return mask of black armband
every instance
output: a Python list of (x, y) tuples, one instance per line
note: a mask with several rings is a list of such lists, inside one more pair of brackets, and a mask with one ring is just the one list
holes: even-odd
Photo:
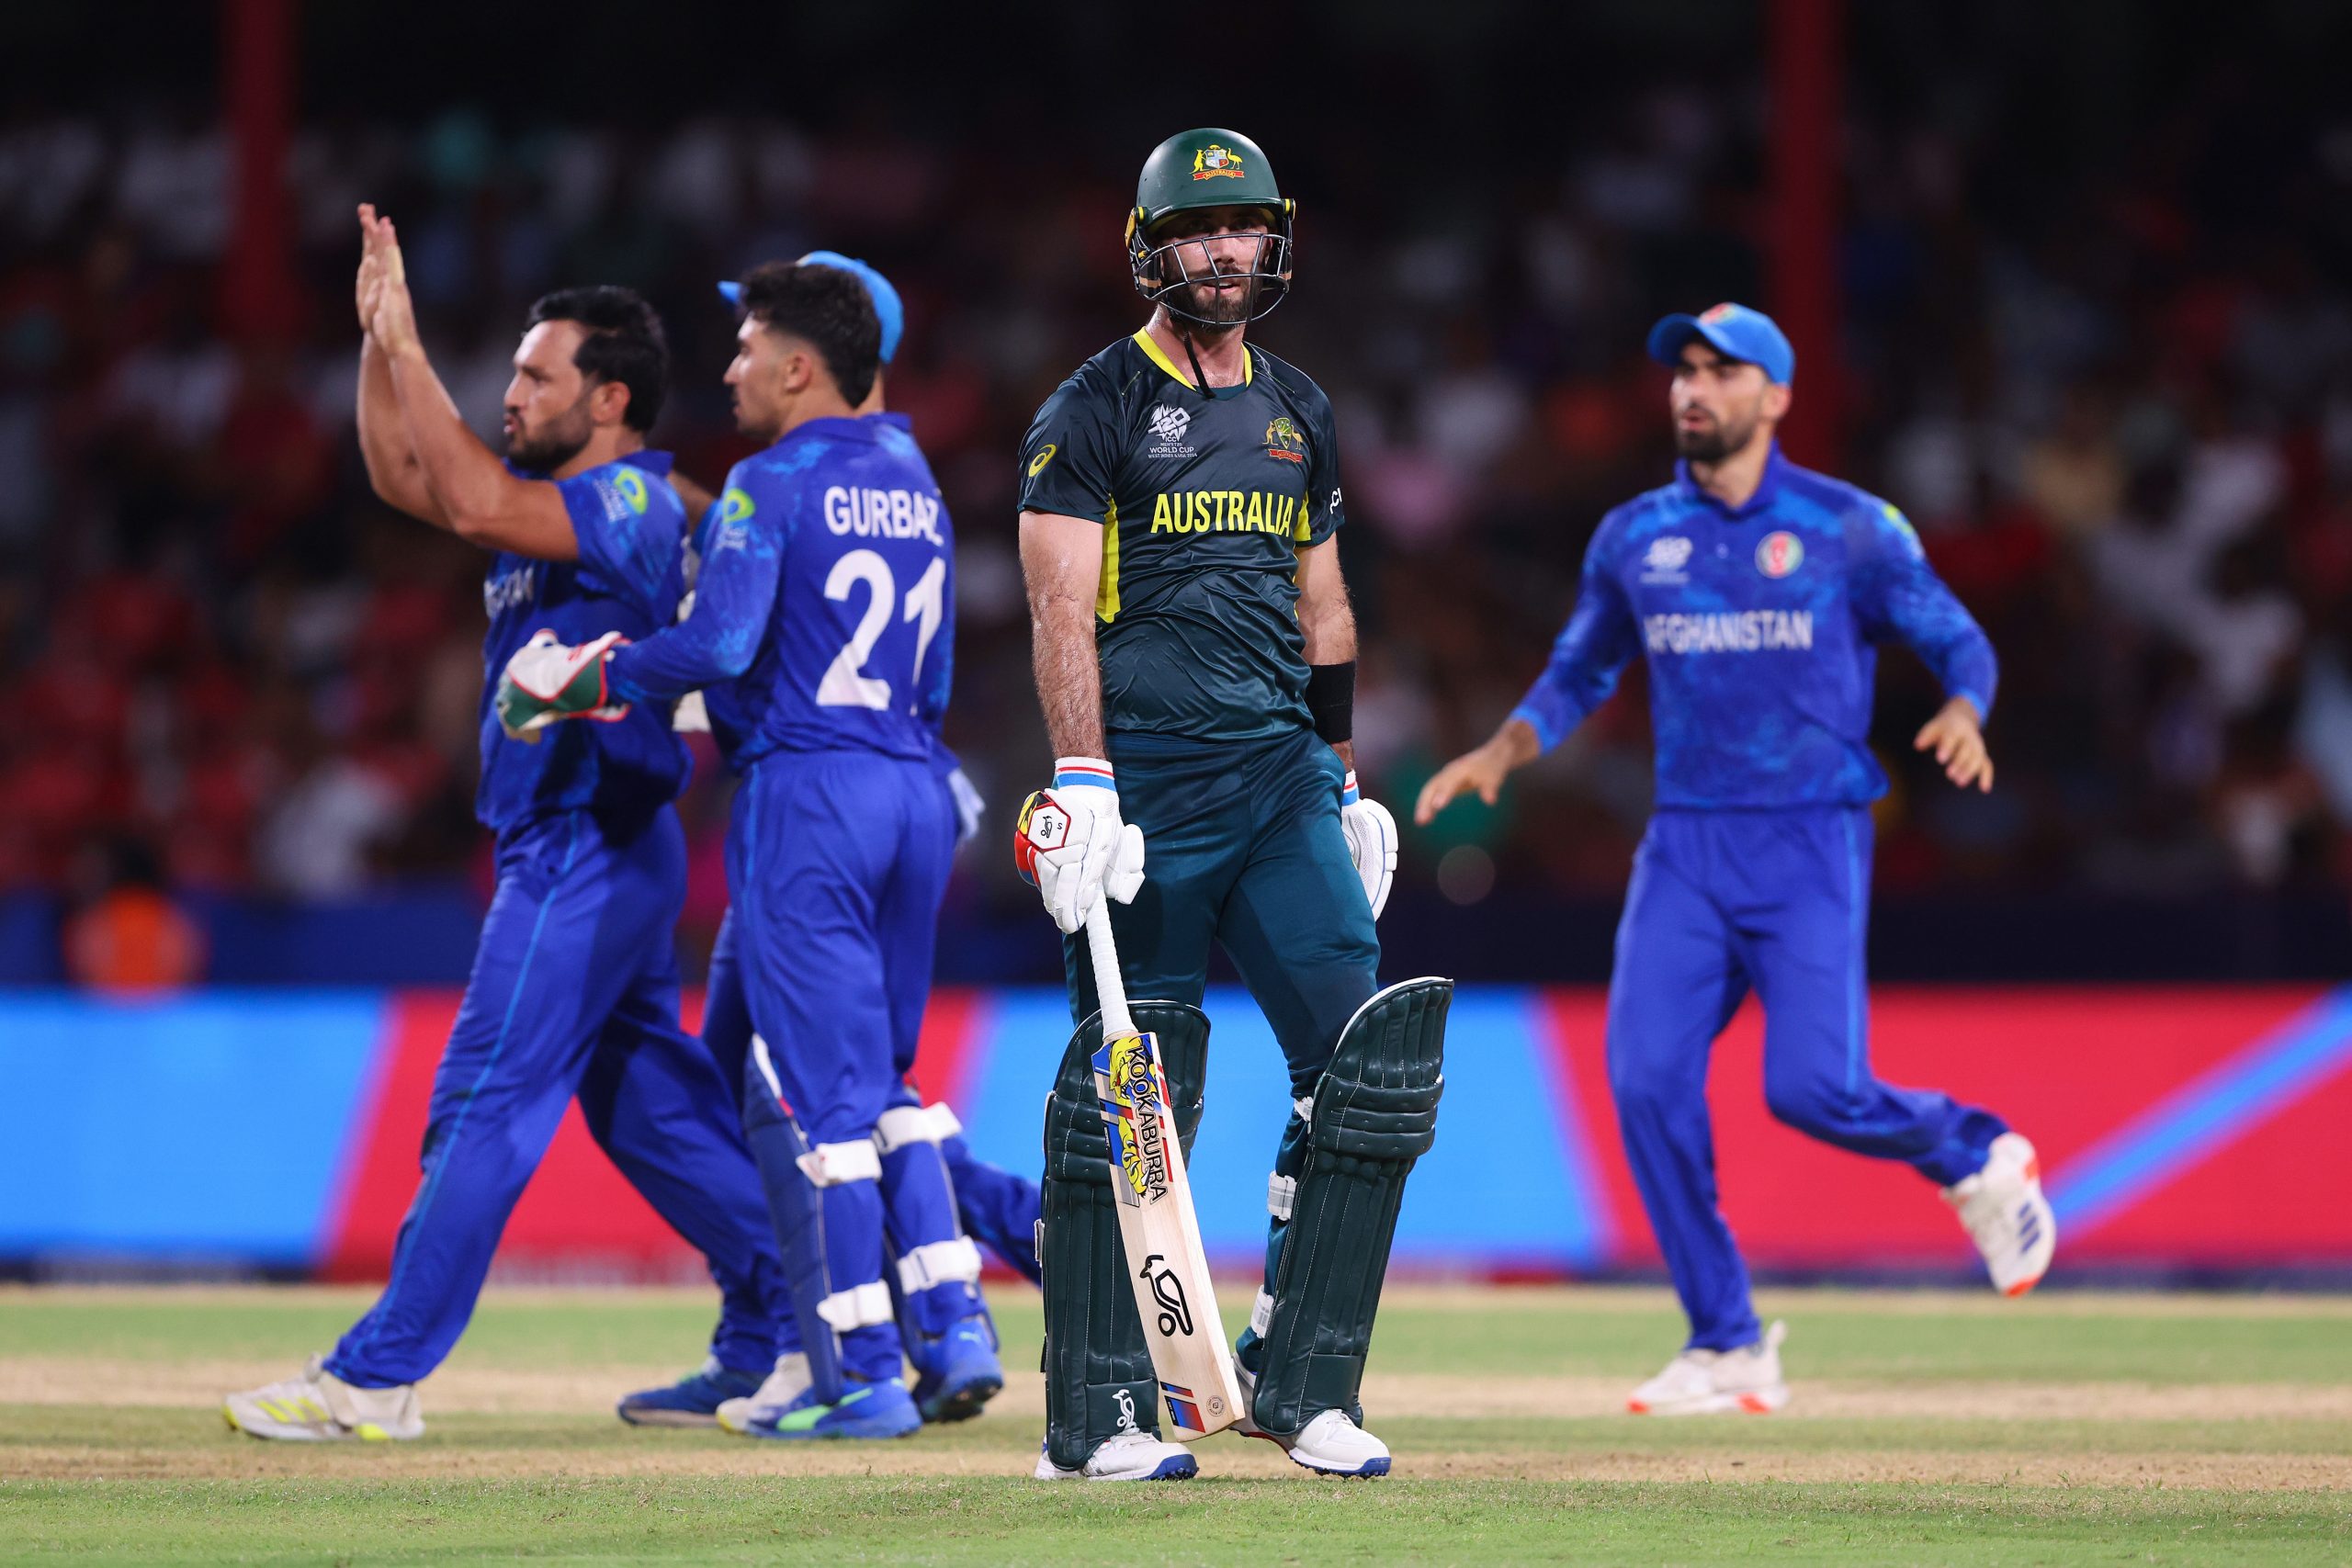
[(1316, 735), (1334, 746), (1352, 739), (1352, 708), (1357, 664), (1351, 660), (1340, 663), (1310, 666), (1305, 694)]

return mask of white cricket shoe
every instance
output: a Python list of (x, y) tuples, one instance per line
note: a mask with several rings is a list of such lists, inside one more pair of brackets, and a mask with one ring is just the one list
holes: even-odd
[(413, 1439), (423, 1435), (424, 1425), (414, 1383), (371, 1390), (352, 1385), (323, 1371), (322, 1357), (312, 1356), (300, 1375), (226, 1398), (223, 1416), (232, 1428), (260, 1438), (303, 1441), (379, 1441)]
[(1285, 1437), (1266, 1431), (1253, 1419), (1255, 1377), (1237, 1360), (1234, 1370), (1243, 1397), (1235, 1429), (1245, 1436), (1272, 1442), (1282, 1448), (1295, 1463), (1321, 1474), (1366, 1479), (1388, 1475), (1393, 1459), (1385, 1443), (1359, 1426), (1344, 1410), (1329, 1409), (1314, 1416), (1295, 1435)]
[(2011, 1298), (2028, 1292), (2045, 1274), (2052, 1259), (2057, 1235), (2053, 1211), (2041, 1188), (2037, 1153), (2029, 1139), (2012, 1131), (1994, 1139), (1980, 1171), (1941, 1190), (1984, 1257), (1994, 1288)]
[(1774, 1322), (1758, 1343), (1731, 1350), (1684, 1349), (1657, 1375), (1639, 1386), (1627, 1400), (1631, 1413), (1672, 1416), (1743, 1412), (1766, 1415), (1785, 1406), (1791, 1394), (1782, 1376), (1779, 1350), (1786, 1333), (1785, 1323)]
[(810, 1387), (812, 1381), (805, 1352), (795, 1352), (776, 1358), (773, 1370), (753, 1394), (723, 1401), (715, 1410), (715, 1418), (721, 1428), (739, 1436), (750, 1436), (749, 1424), (762, 1411), (779, 1411), (791, 1404)]
[(1079, 1469), (1064, 1469), (1056, 1465), (1043, 1448), (1032, 1476), (1038, 1481), (1075, 1480), (1119, 1482), (1188, 1480), (1198, 1473), (1197, 1461), (1189, 1450), (1140, 1432), (1119, 1433), (1103, 1441)]

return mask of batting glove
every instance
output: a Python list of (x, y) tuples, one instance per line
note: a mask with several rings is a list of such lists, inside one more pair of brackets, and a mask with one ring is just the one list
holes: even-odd
[(1352, 862), (1362, 881), (1375, 921), (1384, 910), (1391, 890), (1397, 861), (1398, 835), (1394, 817), (1385, 807), (1360, 795), (1356, 773), (1351, 768), (1346, 772), (1341, 795), (1341, 824)]
[(1015, 863), (1023, 878), (1038, 887), (1046, 908), (1065, 934), (1079, 931), (1099, 898), (1105, 894), (1121, 904), (1131, 903), (1144, 880), (1144, 844), (1139, 828), (1122, 823), (1114, 773), (1108, 761), (1088, 758), (1059, 759), (1054, 786), (1032, 794), (1023, 805), (1016, 829)]
[(508, 738), (536, 744), (548, 725), (568, 718), (585, 718), (610, 723), (627, 716), (630, 705), (612, 701), (607, 689), (605, 665), (613, 649), (628, 641), (619, 632), (608, 633), (576, 648), (561, 645), (553, 631), (542, 629), (511, 657), (502, 675), (494, 702), (502, 728)]

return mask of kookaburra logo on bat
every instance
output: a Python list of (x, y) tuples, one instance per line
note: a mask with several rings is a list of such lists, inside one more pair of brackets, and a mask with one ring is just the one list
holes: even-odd
[(1182, 1283), (1161, 1254), (1154, 1253), (1147, 1258), (1138, 1276), (1148, 1284), (1159, 1305), (1158, 1326), (1161, 1336), (1170, 1338), (1192, 1336), (1193, 1329), (1192, 1314)]

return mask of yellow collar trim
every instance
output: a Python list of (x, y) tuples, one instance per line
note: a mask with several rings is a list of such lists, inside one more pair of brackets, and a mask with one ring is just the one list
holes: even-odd
[[(1157, 367), (1173, 379), (1190, 389), (1199, 390), (1198, 385), (1174, 365), (1149, 333), (1148, 328), (1137, 329), (1132, 338)], [(1245, 344), (1243, 386), (1250, 385), (1254, 379), (1254, 355), (1250, 354)], [(1212, 393), (1224, 389), (1210, 388)]]

